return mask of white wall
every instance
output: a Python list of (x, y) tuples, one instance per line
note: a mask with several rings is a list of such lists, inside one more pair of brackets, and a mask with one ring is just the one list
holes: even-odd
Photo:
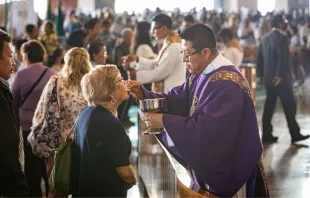
[(225, 9), (229, 12), (238, 12), (239, 8), (238, 7), (238, 0), (227, 0), (226, 3), (226, 7)]
[[(270, 12), (276, 9), (280, 9), (280, 10), (284, 8), (281, 6), (289, 5), (284, 3), (288, 1), (289, 0), (258, 0), (258, 10), (264, 15), (268, 12)], [(277, 8), (276, 6), (277, 4)]]
[(285, 12), (289, 12), (289, 0), (275, 0), (275, 6), (276, 4), (275, 9), (277, 11), (282, 11), (284, 10)]
[(46, 0), (33, 0), (34, 2), (34, 7), (35, 13), (36, 11), (41, 19), (45, 19), (46, 17), (48, 5), (48, 1)]
[(94, 11), (95, 11), (95, 0), (78, 0), (78, 6), (76, 7), (80, 8), (83, 13), (89, 14)]
[(257, 5), (259, 0), (227, 0), (226, 3), (226, 9), (230, 12), (238, 12), (242, 6), (252, 9), (257, 9)]
[(204, 7), (206, 7), (208, 11), (209, 10), (214, 9), (214, 0), (183, 0), (179, 1), (171, 0), (149, 0), (151, 1), (143, 0), (116, 0), (115, 3), (115, 10), (117, 13), (121, 13), (127, 10), (130, 14), (132, 11), (139, 12), (143, 12), (144, 8), (148, 8), (151, 10), (155, 10), (156, 6), (164, 10), (168, 10), (172, 11), (174, 8), (178, 7), (183, 11), (188, 11), (192, 8), (196, 7), (197, 12), (198, 11)]
[(5, 8), (4, 4), (0, 4), (0, 26), (4, 26), (5, 24)]
[(20, 37), (23, 35), (25, 26), (28, 24), (36, 24), (37, 22), (37, 16), (34, 10), (33, 0), (29, 0), (25, 1), (15, 1), (11, 2), (9, 11), (8, 16), (9, 20), (8, 31), (11, 33), (12, 37)]
[(258, 1), (259, 0), (238, 0), (238, 7), (241, 8), (241, 6), (242, 6), (255, 10), (257, 9)]
[(103, 8), (107, 6), (113, 9), (115, 9), (115, 0), (95, 0), (95, 7), (98, 8), (102, 9)]

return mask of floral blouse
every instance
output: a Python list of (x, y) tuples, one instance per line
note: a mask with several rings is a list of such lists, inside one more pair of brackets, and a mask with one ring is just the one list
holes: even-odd
[(50, 95), (55, 85), (55, 82), (57, 78), (57, 91), (58, 103), (60, 107), (60, 128), (62, 139), (66, 138), (81, 111), (87, 106), (87, 101), (83, 98), (82, 93), (79, 87), (72, 87), (67, 86), (65, 82), (63, 77), (54, 75), (47, 84), (44, 89), (37, 107), (35, 114), (33, 126), (37, 123), (41, 123), (41, 120), (44, 119), (44, 108), (48, 108), (46, 102), (44, 102), (45, 95)]

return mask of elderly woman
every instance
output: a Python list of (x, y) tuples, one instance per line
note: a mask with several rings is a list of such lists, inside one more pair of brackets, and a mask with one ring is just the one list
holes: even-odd
[(76, 140), (76, 145), (74, 151), (72, 164), (72, 193), (73, 197), (126, 197), (128, 189), (136, 183), (135, 173), (129, 162), (129, 158), (131, 151), (131, 143), (127, 134), (117, 116), (117, 108), (122, 102), (128, 99), (128, 95), (126, 86), (117, 67), (113, 65), (101, 65), (93, 69), (87, 74), (83, 78), (81, 82), (82, 90), (84, 98), (88, 101), (88, 106), (80, 115), (77, 121), (75, 142)]
[(38, 197), (42, 196), (41, 185), (41, 179), (43, 176), (46, 180), (44, 161), (33, 154), (31, 147), (27, 142), (27, 136), (29, 135), (35, 110), (39, 101), (42, 91), (52, 75), (56, 73), (54, 70), (48, 68), (43, 64), (46, 52), (42, 44), (35, 40), (31, 40), (22, 45), (21, 51), (23, 58), (24, 69), (20, 70), (16, 73), (15, 79), (12, 85), (12, 92), (14, 101), (16, 105), (19, 109), (19, 114), (21, 127), (23, 132), (24, 143), (25, 161), (25, 174), (27, 181), (29, 192), (30, 197)]

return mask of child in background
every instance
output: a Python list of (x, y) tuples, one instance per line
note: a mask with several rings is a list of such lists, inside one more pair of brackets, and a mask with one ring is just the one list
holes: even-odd
[(44, 34), (40, 35), (39, 40), (44, 46), (48, 54), (48, 55), (52, 55), (53, 53), (57, 48), (57, 36), (54, 29), (54, 25), (53, 22), (49, 21), (46, 21), (43, 27)]

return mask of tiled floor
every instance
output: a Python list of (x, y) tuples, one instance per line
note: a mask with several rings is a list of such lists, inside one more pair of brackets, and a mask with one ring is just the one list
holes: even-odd
[[(296, 145), (291, 145), (290, 141), (291, 141), (285, 117), (279, 100), (279, 104), (276, 112), (273, 118), (274, 134), (275, 136), (279, 137), (278, 143), (264, 145), (265, 150), (264, 151), (265, 168), (267, 176), (269, 187), (271, 197), (296, 198), (306, 198), (310, 197), (310, 140), (301, 141)], [(297, 121), (300, 125), (302, 134), (310, 134), (310, 108), (309, 97), (306, 102), (307, 106), (303, 106), (300, 101), (298, 102)], [(259, 123), (261, 123), (261, 119), (264, 95), (257, 96), (257, 112)]]
[[(310, 140), (306, 140), (299, 143), (299, 145), (291, 145), (290, 141), (290, 137), (283, 111), (280, 104), (279, 104), (273, 119), (274, 135), (279, 137), (278, 143), (268, 145), (264, 145), (265, 150), (264, 151), (265, 169), (267, 176), (269, 187), (271, 197), (304, 198), (310, 198)], [(297, 119), (301, 129), (301, 133), (306, 134), (310, 134), (310, 102), (307, 107), (303, 106), (298, 102), (298, 112)], [(261, 126), (261, 121), (262, 109), (264, 101), (264, 90), (260, 87), (258, 87), (256, 100), (259, 125)], [(136, 126), (129, 128), (129, 135), (133, 143), (134, 147), (137, 145), (138, 137), (136, 124)], [(142, 197), (138, 187), (135, 187), (128, 191), (128, 197), (139, 198), (137, 197)], [(129, 113), (132, 121), (137, 122), (137, 107), (132, 107)], [(134, 149), (132, 156), (132, 161), (134, 165), (138, 154)], [(310, 93), (310, 91), (306, 91), (305, 94)]]

